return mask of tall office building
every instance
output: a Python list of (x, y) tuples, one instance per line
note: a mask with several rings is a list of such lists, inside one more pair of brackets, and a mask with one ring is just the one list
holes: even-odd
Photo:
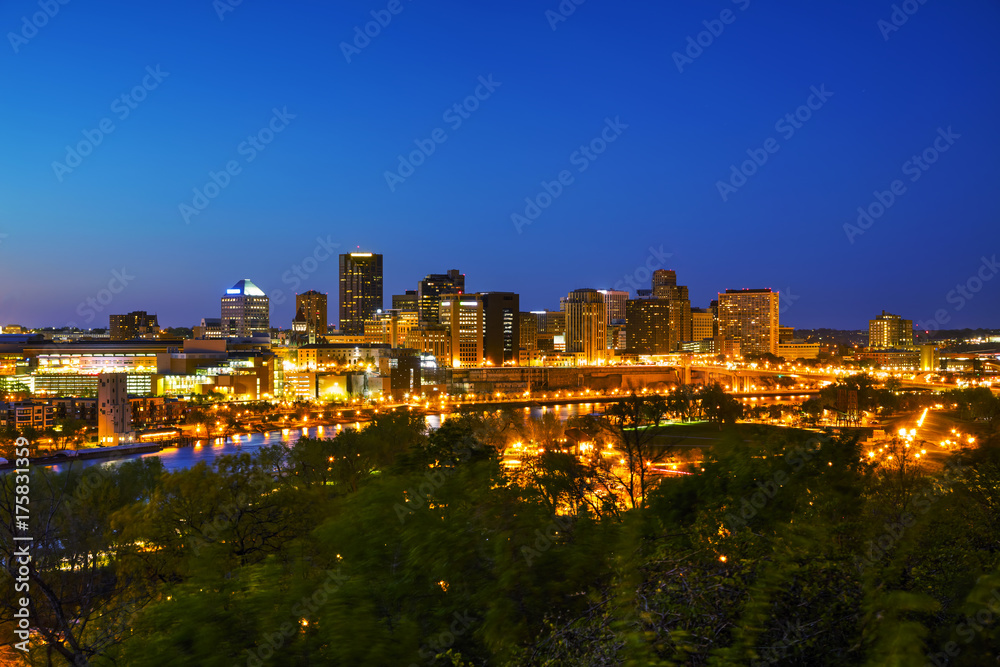
[(914, 341), (912, 320), (906, 320), (897, 315), (891, 314), (883, 310), (881, 315), (869, 321), (869, 348), (896, 349), (913, 347)]
[(618, 290), (599, 290), (604, 298), (608, 320), (608, 324), (624, 322), (626, 318), (626, 303), (629, 297), (629, 292)]
[[(479, 294), (441, 294), (440, 305), (440, 324), (450, 332), (451, 366), (456, 367), (479, 366), (484, 360), (484, 303)], [(431, 327), (435, 325), (424, 325)]]
[(689, 300), (655, 298), (628, 299), (626, 306), (626, 348), (629, 353), (645, 355), (660, 355), (675, 352), (683, 341), (689, 340), (691, 317)]
[(711, 339), (715, 337), (714, 325), (715, 325), (713, 312), (709, 309), (697, 308), (691, 307), (692, 327), (692, 341), (702, 341), (706, 339)]
[(261, 334), (270, 335), (269, 312), (269, 300), (263, 291), (248, 279), (243, 279), (226, 291), (226, 295), (221, 298), (221, 318), (222, 336), (227, 337), (248, 337)]
[(328, 329), (328, 295), (314, 290), (310, 290), (304, 293), (296, 295), (296, 311), (302, 313), (306, 326), (306, 331), (321, 336), (327, 335)]
[(484, 357), (487, 362), (495, 366), (501, 366), (506, 363), (517, 364), (520, 339), (519, 294), (510, 292), (485, 292), (478, 295), (483, 303), (484, 319)]
[(355, 252), (339, 255), (339, 326), (341, 335), (364, 335), (364, 321), (369, 319), (383, 307), (383, 255), (367, 252)]
[(119, 341), (131, 340), (145, 336), (158, 334), (160, 330), (155, 313), (150, 315), (145, 311), (134, 311), (127, 314), (119, 315), (110, 315), (110, 340)]
[(465, 275), (460, 273), (456, 268), (444, 274), (429, 274), (419, 282), (417, 293), (418, 317), (421, 323), (440, 323), (439, 305), (441, 301), (441, 296), (445, 294), (465, 294)]
[(98, 394), (97, 399), (98, 411), (98, 438), (101, 446), (114, 446), (134, 440), (134, 433), (132, 427), (131, 405), (128, 398), (127, 389), (128, 374), (124, 373), (103, 373), (98, 376)]
[(660, 269), (653, 272), (651, 279), (652, 297), (662, 298), (672, 296), (669, 287), (677, 287), (676, 276), (676, 272), (673, 270)]
[(404, 294), (398, 295), (392, 295), (391, 299), (392, 303), (392, 309), (404, 312), (418, 312), (418, 295), (416, 290), (406, 290)]
[(720, 293), (718, 301), (718, 336), (721, 344), (716, 348), (720, 351), (735, 349), (732, 344), (738, 344), (740, 355), (769, 353), (777, 356), (779, 339), (779, 293), (767, 289), (727, 289), (725, 293)]
[(570, 292), (565, 302), (566, 322), (566, 352), (583, 354), (583, 360), (589, 365), (606, 358), (607, 342), (607, 312), (603, 294), (595, 289), (579, 289)]

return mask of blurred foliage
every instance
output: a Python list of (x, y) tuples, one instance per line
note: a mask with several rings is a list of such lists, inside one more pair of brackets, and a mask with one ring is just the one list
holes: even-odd
[[(152, 665), (761, 665), (926, 664), (983, 665), (995, 660), (1000, 616), (1000, 451), (994, 438), (954, 456), (942, 470), (870, 462), (852, 437), (748, 424), (732, 427), (734, 408), (712, 387), (667, 400), (629, 397), (599, 417), (530, 420), (517, 411), (451, 416), (432, 433), (411, 413), (379, 414), (367, 428), (220, 459), (213, 465), (166, 473), (154, 459), (54, 473), (41, 469), (30, 472), (33, 551), (29, 572), (32, 602), (31, 664)], [(567, 436), (609, 443), (646, 459), (673, 453), (656, 426), (667, 413), (711, 418), (719, 435), (677, 476), (624, 475), (621, 498), (608, 497), (607, 471), (570, 453)], [(7, 565), (0, 591), (1, 639), (10, 650), (16, 625), (18, 563), (11, 528), (20, 479), (7, 473), (0, 505), (0, 547)], [(504, 454), (529, 442), (515, 468), (504, 466)], [(985, 398), (968, 394), (970, 411)]]

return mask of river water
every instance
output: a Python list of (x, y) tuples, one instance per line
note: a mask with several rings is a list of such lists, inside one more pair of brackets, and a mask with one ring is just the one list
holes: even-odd
[[(203, 462), (211, 465), (214, 460), (223, 455), (254, 452), (264, 446), (276, 444), (292, 445), (301, 437), (332, 438), (343, 428), (364, 428), (365, 422), (356, 422), (351, 424), (318, 426), (280, 430), (199, 441), (193, 446), (178, 448), (172, 447), (156, 452), (137, 454), (111, 459), (93, 459), (47, 466), (55, 472), (66, 470), (71, 466), (88, 467), (96, 465), (114, 466), (126, 461), (149, 457), (159, 457), (165, 469), (171, 471), (186, 469)], [(525, 408), (524, 411), (536, 419), (551, 411), (563, 422), (570, 417), (603, 412), (607, 403), (583, 403), (579, 404), (564, 404)], [(450, 415), (443, 413), (430, 415), (425, 418), (429, 428), (438, 428)], [(768, 398), (754, 402), (766, 405), (776, 400)], [(489, 406), (484, 406), (484, 411), (490, 411)]]
[[(158, 452), (136, 454), (110, 459), (91, 459), (47, 466), (52, 470), (58, 472), (66, 470), (70, 467), (115, 466), (127, 461), (150, 457), (159, 457), (165, 469), (171, 471), (186, 469), (203, 462), (211, 465), (214, 460), (224, 455), (254, 452), (262, 447), (275, 444), (292, 445), (302, 437), (321, 438), (333, 438), (343, 428), (363, 428), (366, 423), (356, 422), (351, 424), (318, 426), (288, 429), (197, 441), (194, 446), (166, 448)], [(549, 406), (526, 409), (527, 413), (536, 418), (547, 412), (554, 412), (561, 421), (573, 416), (602, 412), (604, 404), (577, 404)], [(449, 414), (436, 414), (425, 417), (429, 428), (438, 428)]]

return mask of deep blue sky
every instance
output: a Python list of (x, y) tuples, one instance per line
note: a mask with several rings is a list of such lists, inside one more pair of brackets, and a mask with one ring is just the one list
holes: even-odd
[[(995, 0), (928, 1), (886, 40), (876, 23), (892, 16), (891, 2), (796, 3), (732, 2), (618, 2), (587, 0), (553, 30), (545, 15), (558, 1), (483, 3), (401, 0), (402, 11), (349, 64), (339, 46), (389, 2), (243, 2), (221, 20), (211, 0), (151, 3), (71, 1), (25, 42), (10, 39), (39, 8), (37, 1), (13, 0), (0, 5), (0, 211), (0, 324), (106, 326), (108, 312), (154, 311), (163, 325), (190, 326), (203, 316), (219, 316), (219, 296), (242, 277), (250, 278), (270, 294), (295, 292), (283, 276), (317, 248), (317, 239), (384, 253), (386, 302), (428, 273), (462, 269), (469, 289), (519, 291), (522, 309), (557, 308), (559, 296), (579, 287), (609, 287), (637, 271), (660, 246), (699, 307), (728, 287), (771, 287), (787, 293), (782, 324), (858, 328), (884, 308), (921, 323), (943, 312), (952, 326), (1000, 326), (1000, 277), (986, 281), (970, 300), (947, 294), (980, 271), (982, 255), (999, 254), (1000, 6)], [(205, 210), (185, 224), (178, 207), (231, 159), (243, 169)], [(383, 174), (438, 127), (449, 138), (392, 193)], [(566, 168), (575, 181), (519, 235), (510, 217)], [(897, 178), (907, 191), (852, 244), (843, 227)], [(781, 148), (725, 202), (716, 184), (771, 137)], [(116, 129), (59, 182), (52, 165), (106, 117)], [(736, 19), (680, 73), (672, 56), (728, 8)], [(616, 116), (629, 127), (581, 174), (570, 157)], [(237, 147), (285, 107), (297, 117), (249, 164)], [(915, 183), (901, 171), (906, 160), (932, 145), (941, 127), (961, 136)], [(441, 115), (490, 75), (502, 85), (454, 131)], [(787, 140), (774, 124), (823, 84), (833, 95)], [(170, 74), (122, 121), (112, 104), (157, 66)], [(297, 289), (329, 291), (331, 321), (336, 313), (337, 261), (322, 262)], [(134, 277), (95, 318), (78, 305), (98, 296), (121, 268)], [(290, 326), (293, 298), (272, 306), (272, 326)]]

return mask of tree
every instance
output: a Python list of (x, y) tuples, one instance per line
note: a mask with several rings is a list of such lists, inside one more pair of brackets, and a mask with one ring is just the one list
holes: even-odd
[(666, 400), (660, 396), (637, 396), (633, 391), (631, 395), (613, 403), (607, 411), (609, 428), (615, 436), (618, 450), (622, 453), (621, 467), (625, 469), (622, 476), (614, 474), (614, 462), (609, 462), (606, 471), (621, 481), (622, 489), (627, 497), (628, 507), (635, 508), (642, 507), (647, 490), (648, 464), (659, 460), (665, 453), (661, 448), (653, 447), (653, 440), (657, 433), (658, 428), (667, 411)]
[(743, 415), (743, 407), (741, 403), (723, 389), (721, 385), (717, 383), (704, 386), (699, 395), (701, 409), (709, 422), (719, 424), (720, 429), (725, 425), (731, 425)]

